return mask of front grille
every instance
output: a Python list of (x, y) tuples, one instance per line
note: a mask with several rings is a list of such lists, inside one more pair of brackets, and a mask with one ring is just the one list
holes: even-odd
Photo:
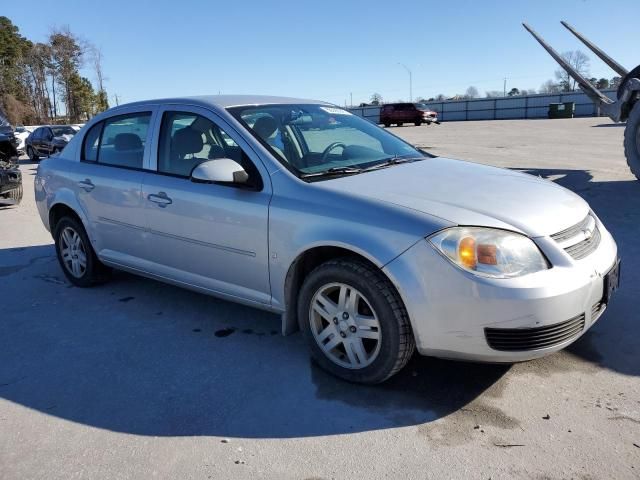
[(598, 302), (594, 304), (591, 310), (591, 321), (593, 322), (599, 318), (599, 317), (603, 312), (606, 307), (606, 304), (602, 301), (598, 301)]
[(582, 221), (575, 225), (559, 232), (550, 236), (552, 239), (559, 243), (574, 237), (581, 233), (588, 225), (590, 223), (591, 215), (587, 215)]
[(555, 234), (551, 235), (551, 238), (561, 245), (564, 250), (573, 258), (577, 260), (583, 259), (596, 250), (599, 245), (601, 239), (601, 235), (593, 216), (589, 214), (582, 221), (575, 225)]
[(577, 336), (583, 331), (585, 324), (585, 315), (581, 314), (573, 318), (563, 322), (547, 326), (531, 328), (485, 328), (485, 335), (487, 342), (492, 349), (502, 351), (523, 351), (536, 350), (555, 346)]

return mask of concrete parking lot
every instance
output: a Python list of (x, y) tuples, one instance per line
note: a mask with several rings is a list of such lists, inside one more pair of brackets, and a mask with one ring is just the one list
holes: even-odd
[(622, 285), (605, 314), (591, 330), (567, 350), (540, 360), (514, 365), (480, 365), (417, 357), (397, 376), (377, 387), (356, 386), (337, 380), (312, 365), (301, 335), (280, 337), (278, 316), (119, 272), (110, 283), (91, 289), (72, 288), (65, 280), (55, 258), (52, 240), (41, 224), (33, 201), (34, 164), (22, 161), (26, 197), (20, 206), (0, 209), (0, 479), (47, 478), (206, 478), (350, 479), (359, 478), (508, 479), (513, 478), (640, 479), (640, 314), (637, 307), (640, 281), (640, 183), (628, 172), (622, 149), (623, 128), (603, 118), (444, 123), (439, 125), (389, 129), (432, 153), (529, 171), (572, 189), (588, 201), (617, 239), (622, 258)]

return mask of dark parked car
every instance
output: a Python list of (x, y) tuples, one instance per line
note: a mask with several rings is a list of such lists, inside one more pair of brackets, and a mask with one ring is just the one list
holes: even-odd
[(17, 158), (16, 140), (13, 134), (13, 129), (9, 126), (5, 124), (0, 126), (0, 206), (8, 204), (19, 204), (22, 198), (22, 184), (21, 173), (18, 167)]
[(42, 126), (33, 131), (26, 140), (26, 153), (32, 161), (36, 161), (41, 157), (46, 157), (59, 152), (64, 148), (76, 132), (71, 126), (63, 125), (56, 125), (52, 126)]
[(405, 123), (414, 123), (417, 127), (423, 123), (429, 124), (438, 122), (437, 112), (434, 112), (424, 105), (411, 103), (395, 103), (383, 105), (380, 112), (380, 121), (385, 127), (389, 127), (392, 123), (401, 126)]

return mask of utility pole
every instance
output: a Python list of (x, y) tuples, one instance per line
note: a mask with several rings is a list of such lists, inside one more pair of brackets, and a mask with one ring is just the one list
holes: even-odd
[(351, 91), (350, 94), (350, 106), (353, 107), (353, 95)]
[(407, 70), (409, 77), (409, 94), (410, 92), (409, 98), (409, 102), (413, 102), (412, 89), (412, 71), (404, 64), (400, 62), (397, 63)]
[(116, 104), (116, 106), (119, 106), (119, 99), (120, 99), (119, 95), (114, 93), (114, 100)]
[(507, 79), (505, 76), (504, 80), (503, 89), (503, 96), (507, 97), (506, 96), (506, 85)]

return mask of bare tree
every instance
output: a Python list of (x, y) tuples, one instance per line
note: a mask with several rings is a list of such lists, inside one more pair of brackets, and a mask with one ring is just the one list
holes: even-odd
[(103, 56), (100, 48), (87, 42), (88, 49), (95, 74), (97, 83), (97, 89), (95, 101), (96, 114), (109, 108), (108, 97), (104, 84), (107, 79), (104, 75), (102, 65)]
[(435, 97), (435, 101), (442, 101), (446, 100), (446, 96), (445, 95), (440, 93)]
[(25, 57), (25, 71), (27, 76), (26, 83), (30, 91), (31, 101), (34, 109), (35, 119), (37, 123), (49, 123), (49, 119), (51, 114), (51, 95), (49, 91), (48, 78), (51, 68), (51, 48), (46, 44), (40, 43), (32, 44)]
[(558, 93), (562, 91), (562, 86), (550, 79), (543, 83), (539, 89), (539, 93)]
[(477, 87), (471, 86), (469, 87), (468, 87), (465, 93), (465, 97), (469, 99), (471, 99), (478, 98), (479, 94)]
[(49, 42), (51, 46), (53, 64), (57, 82), (62, 91), (60, 93), (66, 107), (67, 115), (71, 122), (78, 122), (80, 113), (78, 107), (74, 103), (74, 98), (73, 89), (74, 85), (78, 85), (75, 76), (83, 64), (84, 60), (84, 50), (79, 39), (66, 27), (61, 29), (53, 30), (49, 38)]
[(383, 100), (382, 96), (378, 93), (373, 93), (370, 98), (370, 101), (372, 105), (378, 105), (382, 103), (384, 101)]
[(491, 90), (493, 91), (486, 91), (485, 93), (485, 97), (488, 98), (496, 98), (505, 96), (503, 91)]
[[(570, 65), (580, 74), (588, 79), (590, 62), (589, 57), (581, 51), (576, 50), (574, 51), (569, 51), (562, 53), (562, 56), (566, 62)], [(572, 91), (576, 89), (577, 83), (564, 69), (561, 68), (555, 71), (555, 76), (563, 91)]]
[(97, 87), (97, 91), (104, 91), (105, 89), (104, 83), (107, 79), (104, 75), (102, 66), (103, 58), (102, 52), (100, 48), (90, 43), (87, 43), (87, 48), (94, 71), (96, 77)]

